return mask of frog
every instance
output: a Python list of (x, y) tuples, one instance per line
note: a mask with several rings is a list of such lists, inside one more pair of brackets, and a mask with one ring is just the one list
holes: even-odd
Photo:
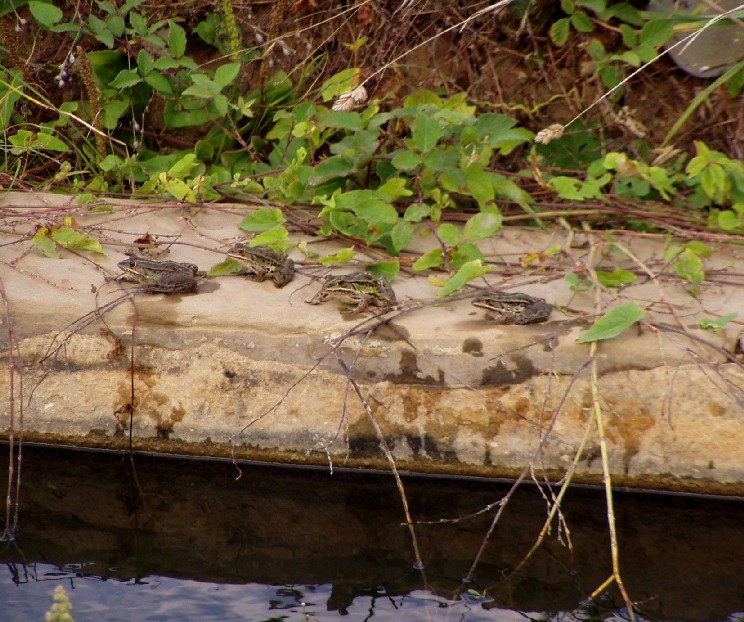
[(119, 278), (141, 284), (140, 291), (147, 293), (185, 293), (194, 291), (198, 283), (196, 276), (199, 267), (194, 264), (171, 261), (159, 261), (133, 255), (117, 264), (125, 273)]
[(236, 244), (228, 250), (227, 255), (243, 264), (245, 269), (237, 274), (242, 274), (253, 280), (261, 282), (270, 277), (276, 287), (280, 288), (285, 286), (293, 279), (295, 271), (294, 262), (284, 253), (280, 253), (266, 246), (251, 247), (247, 242)]
[(355, 314), (363, 312), (370, 306), (383, 307), (392, 307), (396, 305), (397, 301), (394, 291), (388, 281), (383, 277), (374, 275), (366, 270), (327, 278), (321, 289), (311, 300), (306, 301), (310, 304), (320, 304), (332, 297), (339, 299), (342, 303), (356, 305), (350, 313)]
[(517, 292), (513, 293), (495, 292), (490, 292), (478, 296), (472, 301), (473, 305), (487, 309), (494, 321), (503, 324), (515, 324), (519, 325), (544, 322), (548, 320), (553, 309), (553, 306), (541, 298), (534, 297), (527, 294)]

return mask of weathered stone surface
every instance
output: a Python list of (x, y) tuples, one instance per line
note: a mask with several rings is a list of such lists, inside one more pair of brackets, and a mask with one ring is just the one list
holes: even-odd
[[(157, 451), (380, 467), (386, 466), (371, 413), (400, 469), (515, 477), (530, 464), (561, 477), (575, 460), (577, 480), (601, 481), (602, 465), (593, 408), (589, 346), (575, 340), (591, 323), (595, 292), (571, 293), (562, 275), (587, 260), (587, 249), (569, 248), (528, 272), (515, 264), (526, 253), (566, 243), (564, 232), (509, 229), (482, 246), (503, 277), (489, 275), (489, 284), (540, 295), (571, 311), (555, 311), (549, 323), (527, 326), (496, 326), (464, 299), (413, 309), (414, 305), (437, 294), (424, 278), (403, 274), (393, 283), (406, 312), (389, 314), (390, 322), (367, 334), (375, 320), (369, 316), (345, 317), (334, 302), (312, 307), (304, 304), (317, 290), (318, 267), (304, 266), (293, 283), (282, 289), (232, 276), (203, 280), (196, 295), (123, 297), (127, 286), (112, 280), (126, 246), (147, 232), (172, 245), (171, 259), (195, 262), (204, 270), (220, 261), (239, 233), (236, 226), (248, 208), (201, 209), (117, 207), (112, 213), (93, 213), (79, 207), (20, 208), (41, 203), (38, 196), (10, 194), (0, 204), (0, 278), (7, 302), (1, 340), (6, 371), (0, 379), (0, 392), (10, 406), (10, 380), (14, 381), (14, 426), (17, 433), (22, 404), (25, 438), (97, 446), (128, 446), (130, 419), (135, 447)], [(742, 492), (744, 477), (744, 372), (736, 350), (739, 324), (732, 323), (719, 333), (698, 329), (700, 317), (714, 317), (743, 308), (744, 291), (735, 284), (741, 262), (736, 249), (718, 248), (705, 267), (715, 276), (701, 285), (701, 297), (694, 299), (664, 263), (661, 243), (630, 237), (622, 241), (644, 264), (623, 263), (641, 274), (637, 285), (600, 294), (607, 306), (633, 299), (648, 309), (647, 323), (597, 347), (598, 399), (604, 417), (611, 473), (617, 483), (644, 487)], [(108, 256), (63, 251), (61, 260), (43, 258), (30, 241), (35, 226), (61, 219), (72, 214), (78, 226), (102, 240)], [(0, 412), (0, 428), (9, 434), (9, 407)], [(622, 263), (617, 255), (597, 268), (611, 269)], [(8, 329), (18, 347), (8, 350)], [(364, 396), (361, 402), (345, 367)], [(68, 199), (45, 195), (46, 203)]]

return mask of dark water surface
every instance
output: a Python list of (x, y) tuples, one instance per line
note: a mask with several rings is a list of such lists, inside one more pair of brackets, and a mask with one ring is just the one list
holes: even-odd
[[(43, 621), (56, 585), (64, 585), (73, 603), (75, 621), (378, 620), (484, 621), (621, 619), (624, 615), (616, 589), (595, 608), (579, 604), (611, 574), (604, 499), (601, 492), (573, 488), (565, 498), (564, 515), (569, 534), (555, 523), (546, 542), (517, 576), (508, 576), (536, 540), (546, 516), (546, 502), (537, 486), (524, 486), (511, 499), (489, 541), (471, 584), (462, 586), (497, 508), (455, 523), (418, 524), (417, 533), (425, 573), (413, 569), (415, 558), (393, 476), (244, 466), (240, 479), (233, 464), (147, 457), (126, 455), (30, 448), (24, 447), (19, 530), (14, 541), (0, 543), (0, 622)], [(744, 502), (618, 492), (616, 501), (623, 575), (631, 597), (638, 601), (644, 620), (744, 620)], [(413, 519), (426, 522), (467, 516), (499, 501), (510, 488), (502, 483), (426, 478), (404, 479)], [(7, 446), (0, 446), (2, 473), (7, 473)], [(6, 495), (7, 478), (3, 476), (2, 495)]]

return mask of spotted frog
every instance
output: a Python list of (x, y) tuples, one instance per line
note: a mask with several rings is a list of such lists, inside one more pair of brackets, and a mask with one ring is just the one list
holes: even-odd
[(398, 303), (394, 292), (388, 281), (383, 277), (378, 277), (367, 271), (361, 271), (343, 275), (331, 277), (326, 280), (321, 289), (311, 300), (306, 301), (310, 304), (320, 304), (332, 297), (336, 298), (345, 304), (353, 304), (357, 306), (350, 312), (355, 314), (366, 310), (369, 306), (390, 307)]
[(245, 267), (244, 271), (239, 273), (259, 282), (270, 278), (276, 287), (281, 288), (292, 280), (295, 272), (294, 263), (286, 254), (277, 252), (270, 248), (258, 246), (252, 247), (247, 243), (239, 243), (230, 248), (227, 253), (228, 257), (238, 260)]
[(131, 256), (117, 264), (125, 273), (119, 278), (137, 283), (142, 285), (141, 291), (148, 293), (187, 293), (195, 290), (198, 283), (196, 276), (199, 267), (194, 264), (169, 261), (159, 261), (135, 256)]
[(537, 298), (523, 293), (513, 293), (491, 292), (477, 297), (472, 301), (473, 305), (487, 309), (494, 321), (503, 324), (525, 324), (545, 322), (549, 319), (553, 306), (541, 298)]

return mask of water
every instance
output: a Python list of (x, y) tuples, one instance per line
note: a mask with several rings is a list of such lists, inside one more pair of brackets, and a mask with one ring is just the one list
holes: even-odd
[[(41, 621), (52, 602), (53, 588), (63, 584), (73, 604), (75, 621), (257, 620), (498, 621), (533, 619), (623, 619), (622, 602), (614, 588), (600, 604), (581, 608), (580, 603), (611, 574), (604, 502), (601, 492), (575, 489), (568, 493), (563, 513), (569, 533), (555, 524), (545, 543), (517, 576), (508, 576), (533, 544), (546, 516), (546, 504), (536, 486), (523, 487), (512, 497), (476, 568), (473, 583), (463, 584), (496, 510), (463, 519), (504, 497), (509, 487), (493, 482), (413, 478), (404, 479), (413, 518), (422, 522), (461, 517), (460, 521), (416, 526), (424, 572), (414, 570), (415, 557), (392, 476), (245, 466), (241, 478), (231, 464), (154, 458), (122, 455), (25, 448), (18, 538), (0, 548), (0, 622)], [(630, 595), (639, 602), (646, 620), (744, 620), (744, 502), (618, 493), (616, 500), (623, 575)], [(7, 451), (4, 447), (1, 467), (7, 470)]]

